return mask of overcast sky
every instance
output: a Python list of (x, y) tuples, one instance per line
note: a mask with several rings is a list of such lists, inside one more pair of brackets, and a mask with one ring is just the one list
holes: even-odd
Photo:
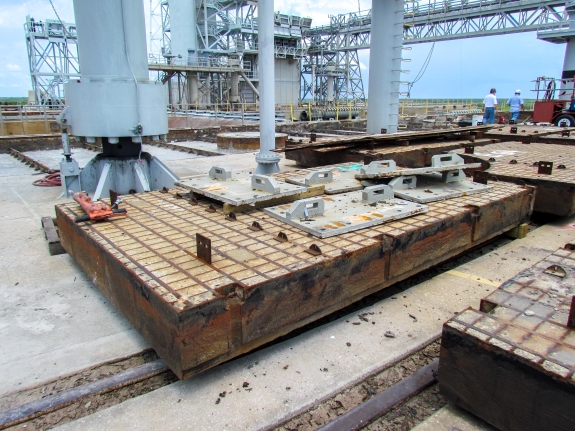
[[(565, 46), (538, 41), (535, 32), (440, 42), (436, 44), (430, 64), (421, 80), (413, 87), (411, 97), (416, 98), (479, 98), (484, 96), (491, 87), (496, 87), (501, 98), (510, 95), (519, 87), (525, 97), (531, 97), (532, 81), (538, 76), (560, 77)], [(28, 14), (37, 20), (56, 19), (49, 0), (0, 0), (0, 97), (13, 96), (26, 96), (31, 87), (23, 25)], [(275, 0), (275, 10), (283, 13), (311, 17), (315, 26), (329, 23), (329, 16), (354, 10), (370, 8), (371, 0), (336, 1), (332, 0)], [(405, 51), (404, 56), (413, 60), (407, 65), (412, 74), (404, 76), (408, 81), (417, 75), (430, 49), (432, 44), (415, 44), (412, 51)], [(72, 0), (52, 0), (62, 21), (74, 22)], [(362, 50), (360, 54), (365, 88), (367, 92), (369, 56), (369, 50)], [(147, 21), (150, 0), (144, 0)]]

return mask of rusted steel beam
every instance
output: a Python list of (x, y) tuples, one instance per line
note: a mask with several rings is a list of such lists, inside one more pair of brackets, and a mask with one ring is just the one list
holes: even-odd
[[(432, 156), (464, 147), (470, 144), (470, 139), (460, 139), (444, 141), (417, 142), (406, 146), (397, 143), (392, 146), (384, 146), (369, 148), (369, 143), (351, 148), (343, 146), (336, 146), (325, 148), (326, 152), (321, 148), (317, 149), (309, 147), (292, 152), (286, 153), (286, 158), (294, 160), (302, 166), (311, 167), (350, 162), (368, 164), (373, 161), (391, 159), (395, 160), (398, 165), (413, 168), (430, 165)], [(494, 139), (478, 139), (472, 142), (478, 147), (498, 142)]]
[(438, 378), (442, 395), (499, 429), (514, 430), (535, 429), (568, 430), (575, 429), (575, 329), (569, 326), (573, 301), (573, 285), (575, 278), (575, 251), (568, 249), (561, 249), (503, 283), (497, 290), (481, 301), (478, 311), (468, 308), (444, 324), (442, 337)]
[[(541, 142), (548, 141), (543, 137), (546, 137), (559, 134), (560, 136), (564, 131), (570, 133), (575, 131), (575, 128), (571, 128), (552, 126), (530, 125), (506, 125), (504, 126), (497, 126), (485, 133), (485, 138), (494, 138), (503, 141), (510, 141), (530, 143)], [(564, 137), (563, 141), (566, 143), (569, 140)]]
[(24, 154), (10, 147), (9, 152), (12, 156), (26, 164), (32, 167), (36, 170), (38, 170), (48, 174), (59, 172), (59, 170), (54, 170)]
[[(58, 205), (56, 209), (62, 245), (109, 299), (140, 332), (180, 378), (186, 378), (235, 356), (240, 355), (383, 288), (461, 253), (524, 222), (531, 212), (532, 189), (499, 182), (491, 191), (479, 195), (431, 203), (429, 212), (418, 216), (325, 239), (309, 237), (306, 233), (254, 210), (241, 215), (236, 222), (227, 221), (220, 207), (209, 213), (204, 202), (192, 205), (170, 193), (156, 192), (126, 196), (124, 200), (129, 216), (107, 223), (87, 223), (80, 226), (73, 221), (81, 211), (76, 203)], [(211, 239), (211, 264), (206, 264), (196, 257), (196, 232)], [(250, 230), (256, 221), (260, 228)], [(315, 255), (307, 253), (311, 245)], [(283, 241), (276, 240), (281, 231)]]
[(282, 149), (276, 149), (275, 152), (284, 152), (288, 153), (305, 148), (322, 149), (335, 146), (345, 146), (349, 148), (359, 145), (395, 145), (399, 142), (412, 141), (437, 138), (444, 139), (448, 138), (455, 139), (460, 139), (465, 136), (469, 136), (474, 132), (486, 132), (495, 126), (487, 125), (483, 126), (473, 126), (454, 129), (446, 129), (426, 131), (416, 131), (394, 134), (362, 135), (329, 139), (327, 138), (314, 142), (302, 143), (290, 141), (286, 142), (286, 147)]

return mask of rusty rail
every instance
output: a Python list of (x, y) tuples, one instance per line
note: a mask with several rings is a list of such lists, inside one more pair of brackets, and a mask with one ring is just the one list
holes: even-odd
[(429, 386), (436, 382), (437, 371), (440, 360), (436, 360), (417, 371), (354, 409), (339, 417), (334, 421), (323, 427), (318, 431), (335, 431), (346, 430), (353, 431), (364, 427), (371, 422), (389, 411), (395, 406), (410, 398)]
[(18, 151), (10, 147), (9, 151), (10, 155), (21, 161), (27, 165), (34, 167), (35, 170), (38, 170), (48, 174), (56, 173), (60, 170), (50, 168), (45, 165)]

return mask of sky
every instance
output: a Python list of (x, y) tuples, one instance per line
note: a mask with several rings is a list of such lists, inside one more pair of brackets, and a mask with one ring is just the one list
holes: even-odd
[[(538, 76), (560, 77), (565, 49), (565, 45), (538, 41), (534, 32), (437, 42), (429, 65), (424, 76), (412, 87), (411, 98), (436, 98), (455, 99), (482, 98), (488, 93), (490, 88), (495, 87), (499, 97), (510, 97), (517, 88), (521, 89), (524, 97), (532, 97), (533, 81)], [(31, 87), (23, 25), (28, 14), (37, 20), (56, 19), (49, 0), (0, 0), (0, 97), (26, 96)], [(312, 26), (329, 24), (329, 16), (358, 10), (368, 10), (371, 6), (371, 0), (354, 0), (347, 2), (328, 0), (274, 0), (275, 10), (287, 14), (312, 17)], [(404, 57), (412, 60), (404, 64), (411, 74), (401, 76), (407, 81), (413, 79), (420, 70), (431, 47), (431, 43), (411, 45), (412, 51), (404, 51)], [(63, 21), (74, 22), (72, 0), (52, 0), (57, 12)], [(367, 93), (369, 74), (369, 50), (363, 50), (359, 53), (365, 89)], [(150, 0), (143, 0), (148, 21)]]

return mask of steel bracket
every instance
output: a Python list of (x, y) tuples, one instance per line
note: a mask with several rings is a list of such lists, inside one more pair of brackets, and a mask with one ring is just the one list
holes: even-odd
[(383, 160), (379, 161), (372, 161), (369, 165), (361, 167), (360, 171), (360, 175), (378, 174), (396, 171), (396, 164), (394, 160)]
[(213, 166), (210, 170), (208, 175), (212, 178), (224, 181), (227, 181), (232, 179), (232, 171), (229, 169), (225, 167), (219, 166)]
[(333, 181), (333, 172), (330, 170), (318, 170), (310, 173), (306, 176), (304, 180), (305, 186), (312, 186), (314, 185), (328, 183)]

